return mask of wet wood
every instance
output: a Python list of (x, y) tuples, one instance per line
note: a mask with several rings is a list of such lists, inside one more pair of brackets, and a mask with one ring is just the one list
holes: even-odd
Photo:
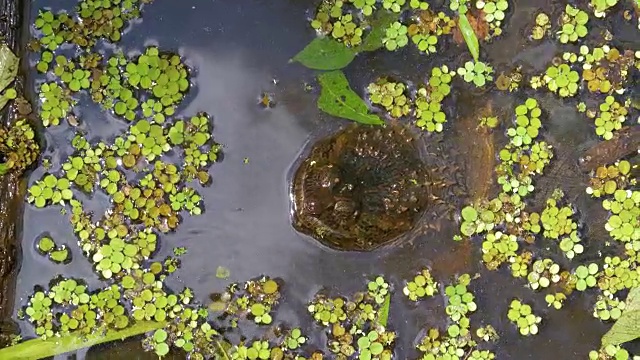
[(640, 126), (627, 126), (616, 132), (611, 140), (606, 141), (602, 141), (586, 151), (580, 161), (580, 168), (585, 172), (595, 171), (600, 166), (611, 164), (620, 159), (640, 150)]
[(468, 194), (471, 202), (475, 203), (489, 197), (489, 191), (495, 182), (494, 178), (496, 163), (496, 153), (494, 135), (492, 129), (480, 125), (480, 118), (490, 116), (494, 116), (492, 108), (492, 103), (488, 102), (484, 107), (473, 113), (466, 116), (456, 118), (454, 125), (457, 137), (457, 144), (460, 150), (460, 157), (464, 160), (465, 166), (465, 181)]
[[(10, 343), (11, 335), (17, 334), (17, 325), (12, 319), (14, 304), (16, 277), (19, 269), (20, 241), (20, 230), (26, 187), (26, 183), (22, 174), (10, 174), (0, 177), (0, 348)], [(0, 34), (18, 57), (22, 56), (19, 35), (23, 21), (22, 14), (26, 13), (28, 2), (21, 0), (0, 0)], [(7, 106), (0, 115), (0, 119), (3, 124), (9, 124), (17, 120), (16, 108), (12, 106)], [(20, 94), (23, 89), (20, 74), (14, 86)]]

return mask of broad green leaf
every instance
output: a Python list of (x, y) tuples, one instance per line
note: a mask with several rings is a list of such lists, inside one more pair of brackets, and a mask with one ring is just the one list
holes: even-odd
[(318, 78), (321, 88), (321, 93), (318, 102), (318, 108), (323, 111), (331, 115), (348, 119), (364, 124), (379, 125), (384, 123), (378, 116), (368, 113), (368, 109), (365, 103), (350, 87), (348, 81), (345, 76), (341, 71), (337, 70), (320, 74)]
[(469, 50), (475, 62), (477, 62), (479, 58), (479, 43), (478, 39), (465, 14), (460, 14), (459, 17), (458, 25), (461, 32)]
[(59, 337), (52, 337), (45, 340), (38, 338), (25, 341), (15, 345), (0, 349), (0, 359), (25, 360), (32, 360), (45, 358), (108, 342), (120, 340), (149, 332), (164, 327), (167, 322), (142, 321), (121, 330), (108, 330), (105, 335), (100, 332), (86, 336), (86, 337), (79, 334), (72, 334)]
[(374, 51), (382, 47), (383, 45), (382, 41), (386, 33), (387, 28), (394, 22), (398, 20), (399, 14), (382, 10), (377, 14), (375, 19), (371, 23), (371, 31), (365, 36), (361, 45), (356, 49), (359, 51)]
[(387, 326), (389, 313), (390, 309), (390, 304), (391, 294), (389, 291), (385, 297), (385, 298), (381, 308), (378, 313), (378, 320), (379, 324), (385, 327)]
[(355, 57), (357, 53), (354, 49), (346, 47), (345, 45), (333, 39), (326, 37), (316, 38), (312, 41), (301, 51), (292, 58), (291, 61), (296, 61), (311, 69), (320, 70), (334, 70), (346, 67)]
[(621, 316), (614, 324), (611, 328), (602, 338), (602, 346), (613, 345), (617, 345), (634, 340), (640, 337), (640, 288), (633, 288), (625, 301), (626, 306)]
[(10, 49), (7, 44), (3, 43), (0, 47), (0, 91), (2, 91), (10, 85), (15, 79), (17, 75), (18, 70), (19, 60)]

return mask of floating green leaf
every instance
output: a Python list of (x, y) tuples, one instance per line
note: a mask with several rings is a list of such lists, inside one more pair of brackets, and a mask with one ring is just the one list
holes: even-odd
[(459, 17), (458, 25), (461, 32), (465, 41), (474, 60), (477, 62), (479, 57), (479, 43), (478, 39), (465, 14), (460, 14)]
[(603, 347), (609, 345), (617, 345), (634, 340), (640, 337), (640, 288), (633, 288), (625, 301), (626, 306), (621, 316), (606, 334), (602, 338), (602, 343)]
[(19, 59), (16, 57), (7, 44), (2, 44), (0, 47), (0, 92), (6, 88), (13, 82), (17, 75)]
[[(0, 92), (9, 86), (15, 79), (17, 75), (19, 60), (10, 49), (7, 44), (3, 43), (0, 47)], [(11, 92), (7, 92), (0, 95), (0, 108), (1, 110), (12, 97)]]
[(291, 61), (296, 61), (309, 68), (319, 70), (334, 70), (346, 67), (355, 57), (357, 53), (354, 49), (346, 47), (345, 45), (333, 39), (326, 37), (321, 38), (317, 38), (312, 41), (301, 51), (292, 58)]
[(390, 292), (386, 294), (383, 304), (378, 313), (378, 321), (382, 326), (386, 327), (387, 325), (390, 307), (391, 292), (390, 294)]
[(367, 104), (351, 89), (345, 76), (341, 71), (333, 71), (321, 74), (317, 77), (322, 88), (320, 96), (318, 100), (318, 108), (323, 111), (331, 115), (348, 119), (365, 124), (376, 125), (380, 125), (384, 123), (378, 116), (368, 113)]
[(145, 333), (164, 327), (167, 322), (141, 321), (133, 325), (122, 330), (117, 331), (109, 330), (104, 335), (101, 331), (84, 337), (78, 334), (65, 335), (61, 337), (52, 337), (45, 340), (37, 338), (20, 343), (6, 348), (0, 349), (0, 358), (4, 359), (25, 360), (29, 360), (40, 359), (62, 354), (95, 345), (131, 337)]
[(363, 42), (357, 49), (357, 51), (375, 51), (383, 46), (383, 38), (385, 37), (386, 29), (393, 23), (398, 20), (398, 14), (396, 13), (385, 11), (379, 11), (378, 14), (371, 24), (371, 31), (364, 37)]

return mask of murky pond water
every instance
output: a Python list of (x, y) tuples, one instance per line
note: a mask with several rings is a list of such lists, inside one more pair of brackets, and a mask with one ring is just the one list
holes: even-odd
[[(275, 320), (301, 326), (319, 347), (326, 340), (306, 311), (306, 304), (323, 286), (344, 295), (361, 289), (369, 275), (384, 274), (398, 291), (403, 282), (424, 266), (430, 266), (440, 282), (450, 282), (456, 274), (480, 272), (481, 277), (470, 285), (478, 300), (479, 311), (470, 317), (473, 324), (493, 324), (502, 337), (494, 348), (498, 359), (585, 359), (590, 349), (595, 349), (608, 326), (590, 315), (594, 298), (588, 294), (572, 294), (562, 312), (547, 308), (543, 294), (534, 294), (512, 278), (507, 269), (489, 273), (481, 264), (478, 246), (451, 241), (459, 227), (453, 219), (441, 217), (436, 226), (423, 225), (424, 231), (410, 242), (368, 253), (337, 252), (318, 245), (316, 241), (295, 231), (291, 225), (289, 190), (292, 168), (306, 144), (347, 123), (320, 112), (316, 106), (318, 90), (305, 91), (305, 83), (313, 83), (315, 73), (288, 61), (315, 36), (306, 19), (313, 7), (311, 2), (286, 0), (262, 1), (157, 0), (144, 8), (144, 20), (133, 25), (123, 37), (122, 47), (125, 52), (142, 52), (149, 43), (181, 53), (192, 70), (195, 86), (177, 116), (189, 116), (204, 110), (213, 116), (215, 140), (223, 144), (224, 159), (212, 167), (213, 186), (197, 189), (203, 196), (207, 211), (201, 216), (187, 217), (178, 232), (162, 236), (162, 247), (157, 257), (163, 259), (178, 245), (189, 248), (180, 268), (166, 283), (172, 288), (192, 287), (198, 300), (207, 303), (212, 292), (223, 291), (228, 281), (243, 281), (263, 274), (284, 279), (283, 299)], [(487, 109), (507, 120), (516, 104), (523, 101), (522, 94), (479, 93), (466, 86), (454, 86), (452, 96), (445, 101), (449, 119), (443, 135), (425, 135), (423, 141), (435, 151), (444, 150), (452, 166), (459, 167), (457, 181), (467, 189), (468, 198), (458, 198), (457, 209), (470, 200), (494, 195), (492, 172), (495, 153), (507, 139), (500, 133), (478, 134), (475, 125), (478, 110)], [(586, 246), (603, 242), (605, 216), (599, 202), (588, 197), (584, 191), (589, 177), (578, 168), (578, 157), (598, 140), (588, 120), (575, 111), (575, 101), (562, 101), (545, 92), (533, 93), (548, 116), (543, 137), (555, 147), (556, 157), (545, 175), (539, 179), (534, 203), (539, 211), (556, 186), (562, 188), (579, 210), (587, 229)], [(27, 205), (24, 216), (23, 256), (16, 294), (16, 304), (24, 304), (36, 284), (43, 284), (56, 274), (84, 278), (93, 289), (102, 284), (79, 250), (70, 224), (57, 208), (37, 209)], [(495, 67), (524, 64), (526, 71), (542, 71), (559, 50), (552, 40), (533, 46), (528, 45), (521, 24), (530, 23), (532, 10), (539, 8), (538, 1), (515, 1), (505, 36), (482, 50)], [(447, 57), (433, 56), (426, 58), (406, 49), (396, 53), (379, 52), (359, 56), (345, 71), (353, 87), (359, 94), (368, 83), (385, 74), (423, 80), (428, 70), (453, 59), (458, 64), (464, 49), (448, 43)], [(415, 358), (414, 344), (422, 328), (446, 324), (441, 297), (414, 305), (405, 301), (397, 290), (392, 300), (390, 323), (399, 336), (396, 353), (398, 359)], [(127, 127), (86, 98), (81, 107), (81, 122), (90, 139), (112, 139)], [(504, 316), (512, 297), (528, 298), (544, 321), (539, 336), (522, 338)], [(66, 123), (46, 131), (47, 155), (54, 166), (71, 153), (72, 128)], [(37, 253), (33, 241), (44, 232), (70, 248), (74, 257), (71, 265), (56, 265)], [(134, 354), (115, 354), (112, 345), (91, 350), (88, 359), (134, 358)], [(103, 213), (109, 199), (98, 194), (90, 199), (82, 199), (94, 213)], [(257, 105), (262, 92), (272, 93), (276, 104), (267, 110)], [(32, 1), (30, 24), (40, 8), (53, 5), (51, 1)], [(216, 270), (220, 265), (231, 270), (229, 280), (217, 279)], [(34, 334), (31, 325), (20, 322), (24, 338)], [(55, 1), (55, 8), (70, 8), (76, 1)], [(626, 46), (638, 46), (638, 38), (622, 37)], [(31, 174), (31, 180), (39, 179), (45, 171), (41, 166)], [(597, 253), (589, 252), (584, 259), (596, 259)], [(556, 3), (547, 8), (557, 12)], [(33, 84), (35, 71), (28, 78)]]

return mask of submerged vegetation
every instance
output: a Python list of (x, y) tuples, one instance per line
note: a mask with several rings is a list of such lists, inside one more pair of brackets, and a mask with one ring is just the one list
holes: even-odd
[[(211, 167), (221, 158), (222, 146), (214, 141), (212, 117), (204, 112), (178, 117), (192, 88), (191, 70), (180, 55), (153, 45), (134, 55), (117, 50), (97, 51), (98, 42), (118, 43), (126, 27), (139, 18), (149, 0), (80, 1), (71, 12), (40, 9), (32, 29), (36, 37), (29, 45), (36, 55), (38, 118), (44, 132), (67, 121), (76, 132), (70, 141), (74, 152), (29, 184), (26, 202), (37, 208), (58, 208), (71, 224), (79, 247), (61, 245), (47, 233), (29, 240), (40, 254), (61, 265), (85, 257), (104, 286), (91, 290), (85, 280), (58, 276), (45, 285), (37, 285), (18, 313), (31, 324), (37, 337), (0, 350), (0, 358), (42, 358), (109, 341), (144, 334), (143, 347), (161, 357), (180, 349), (194, 359), (335, 359), (392, 360), (399, 335), (389, 317), (392, 295), (399, 285), (381, 275), (366, 280), (364, 290), (347, 297), (320, 290), (306, 306), (317, 328), (326, 330), (325, 352), (313, 347), (303, 329), (279, 322), (277, 311), (283, 296), (284, 280), (263, 276), (230, 285), (207, 305), (197, 303), (191, 288), (170, 289), (165, 282), (178, 268), (186, 247), (178, 247), (165, 259), (156, 258), (165, 234), (180, 230), (184, 217), (205, 214), (204, 200), (197, 189), (211, 184)], [(493, 67), (479, 46), (500, 38), (513, 6), (508, 0), (451, 0), (437, 10), (431, 2), (415, 0), (325, 0), (315, 10), (308, 24), (319, 35), (291, 60), (318, 71), (319, 109), (333, 116), (358, 122), (313, 144), (307, 157), (299, 164), (292, 185), (295, 228), (338, 250), (371, 251), (406, 235), (439, 199), (439, 190), (446, 186), (438, 154), (422, 158), (413, 131), (433, 137), (447, 133), (454, 114), (448, 107), (459, 91), (497, 89), (516, 93), (525, 77), (532, 90), (545, 89), (564, 102), (576, 98), (601, 141), (611, 141), (632, 122), (633, 106), (629, 90), (640, 67), (640, 52), (606, 44), (586, 45), (591, 24), (621, 8), (621, 1), (593, 0), (588, 4), (566, 5), (556, 17), (540, 12), (532, 15), (531, 42), (549, 37), (561, 44), (576, 43), (577, 53), (562, 52), (537, 75)], [(527, 297), (502, 299), (503, 316), (522, 337), (544, 334), (548, 311), (560, 311), (581, 292), (597, 292), (597, 300), (588, 313), (602, 321), (617, 321), (588, 359), (630, 359), (624, 344), (640, 337), (639, 312), (640, 192), (637, 188), (637, 154), (597, 164), (585, 187), (591, 201), (600, 201), (607, 215), (604, 228), (611, 241), (587, 241), (582, 212), (560, 187), (539, 200), (537, 181), (546, 175), (556, 156), (553, 138), (546, 136), (552, 116), (533, 91), (527, 91), (506, 119), (503, 113), (478, 114), (477, 124), (491, 134), (504, 130), (505, 138), (495, 156), (495, 195), (473, 199), (459, 209), (459, 232), (453, 240), (477, 245), (487, 271), (503, 270), (544, 300), (542, 310)], [(459, 274), (453, 279), (439, 279), (423, 264), (401, 287), (411, 306), (422, 306), (442, 295), (447, 325), (426, 328), (414, 344), (419, 360), (494, 359), (498, 333), (491, 324), (476, 324), (471, 314), (480, 310), (475, 281), (482, 275)], [(370, 80), (364, 91), (352, 89), (342, 69), (366, 51), (412, 51), (432, 58), (448, 50), (450, 42), (464, 43), (469, 52), (450, 64), (439, 60), (420, 80), (385, 76)], [(24, 172), (36, 161), (40, 150), (35, 130), (25, 118), (0, 128), (0, 175)], [(83, 121), (77, 104), (84, 95), (128, 127), (114, 139), (96, 139), (74, 127)], [(0, 50), (0, 107), (21, 97), (10, 85), (16, 77), (18, 60), (5, 45)], [(85, 196), (99, 193), (110, 198), (109, 209), (97, 216), (84, 207)], [(247, 338), (243, 330), (249, 323), (262, 331)], [(229, 278), (229, 270), (218, 268), (218, 278)], [(67, 48), (74, 48), (75, 57), (68, 57)]]

